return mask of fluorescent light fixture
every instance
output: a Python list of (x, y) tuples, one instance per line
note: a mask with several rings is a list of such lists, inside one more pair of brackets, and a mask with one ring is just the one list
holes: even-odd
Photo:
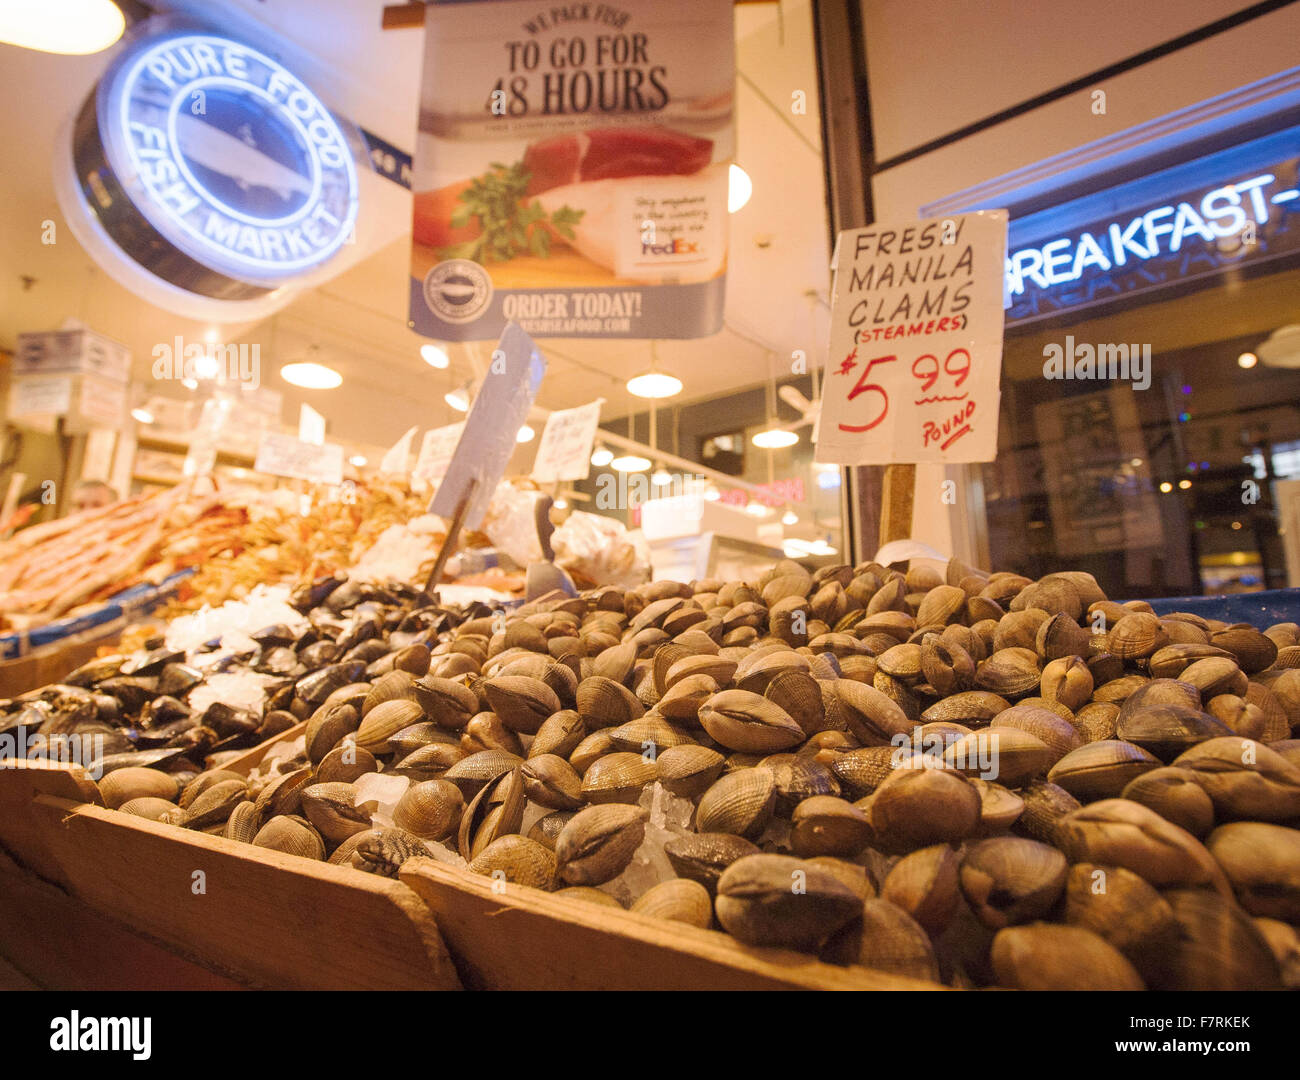
[(182, 381), (182, 386), (188, 390), (192, 391), (196, 391), (199, 385), (197, 379), (185, 378)]
[(131, 416), (140, 423), (148, 425), (153, 424), (155, 419), (152, 413), (143, 407), (137, 407), (131, 410)]
[(0, 5), (0, 42), (38, 51), (68, 55), (85, 55), (100, 52), (117, 42), (125, 29), (125, 18), (119, 7), (110, 0), (39, 0), (39, 2), (15, 2)]
[(610, 463), (615, 470), (621, 472), (640, 472), (650, 468), (652, 463), (649, 459), (638, 455), (629, 453), (613, 459)]
[(592, 465), (598, 467), (603, 467), (608, 465), (614, 460), (614, 452), (604, 445), (598, 445), (592, 452), (590, 459)]
[(745, 206), (750, 200), (753, 190), (752, 180), (743, 168), (736, 164), (732, 163), (729, 168), (728, 213), (735, 213)]
[(777, 428), (770, 428), (756, 433), (752, 438), (753, 444), (763, 449), (775, 449), (788, 447), (796, 444), (799, 440), (798, 433)]
[(1237, 359), (1238, 366), (1244, 369), (1254, 368), (1258, 361), (1258, 357), (1255, 353), (1249, 352), (1243, 352)]
[(1192, 484), (1191, 480), (1184, 479), (1179, 481), (1178, 487), (1183, 490), (1191, 489)]
[(363, 455), (358, 454), (350, 457), (349, 462), (351, 465), (357, 468), (361, 468), (367, 465), (368, 459)]
[(632, 395), (643, 398), (657, 399), (670, 397), (680, 393), (683, 387), (682, 381), (671, 375), (654, 370), (650, 370), (632, 377), (627, 381), (626, 388)]
[(519, 443), (526, 443), (531, 441), (535, 438), (536, 432), (531, 426), (525, 424), (518, 429), (516, 440)]
[(752, 500), (745, 506), (745, 512), (750, 515), (756, 517), (764, 517), (768, 515), (768, 509), (756, 501)]
[(292, 385), (308, 389), (331, 389), (339, 387), (343, 380), (340, 373), (324, 365), (312, 362), (298, 362), (285, 365), (280, 369), (281, 378)]
[(798, 523), (799, 519), (798, 515), (791, 509), (787, 509), (783, 515), (781, 520), (783, 525), (792, 526)]
[(709, 485), (705, 490), (702, 497), (707, 501), (717, 501), (721, 499), (721, 494), (718, 488), (714, 485)]
[(437, 369), (445, 369), (449, 367), (449, 356), (443, 348), (435, 344), (427, 343), (420, 346), (420, 357), (428, 364)]
[(1172, 483), (1166, 481), (1159, 484), (1159, 490), (1163, 493), (1170, 493), (1173, 489)]
[(470, 382), (467, 381), (444, 395), (445, 402), (452, 408), (460, 412), (467, 412), (470, 405)]
[(666, 486), (670, 484), (672, 480), (672, 475), (660, 465), (651, 476), (651, 483), (656, 486)]

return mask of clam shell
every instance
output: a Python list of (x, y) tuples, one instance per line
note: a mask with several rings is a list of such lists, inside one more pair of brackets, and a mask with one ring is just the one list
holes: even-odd
[(759, 848), (742, 837), (727, 833), (688, 833), (675, 836), (664, 844), (665, 853), (678, 876), (702, 884), (710, 894), (715, 892), (717, 882), (723, 871), (739, 858), (759, 853)]
[(581, 791), (582, 781), (574, 769), (564, 758), (549, 753), (528, 758), (520, 768), (525, 794), (534, 802), (549, 809), (558, 810), (576, 810), (584, 804)]
[(865, 815), (847, 800), (828, 795), (815, 795), (803, 800), (793, 809), (790, 845), (794, 855), (804, 858), (819, 856), (854, 856), (866, 847), (871, 837), (871, 827)]
[(1048, 780), (1062, 787), (1082, 802), (1117, 798), (1132, 779), (1160, 767), (1160, 761), (1147, 751), (1131, 743), (1115, 739), (1089, 743), (1060, 759), (1047, 773)]
[(488, 784), (519, 765), (522, 760), (519, 756), (501, 750), (487, 750), (469, 755), (448, 768), (441, 778), (456, 784), (466, 799), (470, 799)]
[(767, 769), (743, 768), (724, 775), (712, 784), (701, 797), (696, 810), (695, 831), (730, 833), (752, 839), (760, 835), (774, 812), (776, 793), (775, 778)]
[(1044, 667), (1040, 679), (1040, 690), (1042, 697), (1050, 702), (1060, 702), (1072, 711), (1077, 711), (1087, 703), (1094, 689), (1094, 677), (1086, 662), (1078, 655), (1069, 655), (1049, 661)]
[(826, 715), (831, 727), (846, 728), (864, 745), (889, 744), (896, 735), (910, 735), (915, 722), (894, 699), (872, 686), (846, 679), (840, 679), (829, 685), (829, 696), (826, 700)]
[(372, 815), (379, 809), (375, 801), (364, 802), (359, 807), (355, 803), (356, 789), (352, 784), (338, 783), (314, 783), (304, 787), (301, 792), (302, 809), (309, 822), (330, 843), (340, 843), (350, 835), (370, 828)]
[(537, 820), (528, 831), (528, 838), (536, 841), (553, 850), (558, 836), (563, 828), (574, 815), (574, 811), (557, 811), (545, 815)]
[(276, 816), (267, 821), (255, 835), (252, 841), (252, 845), (316, 860), (323, 860), (325, 856), (325, 846), (317, 830), (289, 816)]
[(559, 875), (562, 880), (575, 885), (599, 885), (616, 877), (626, 868), (643, 839), (647, 813), (637, 806), (614, 803), (592, 806), (578, 812), (566, 823), (556, 839), (555, 850)]
[(944, 752), (942, 759), (945, 766), (968, 776), (997, 781), (1009, 788), (1020, 787), (1031, 779), (1046, 773), (1052, 765), (1055, 752), (1040, 739), (1026, 731), (1008, 726), (973, 732), (950, 744)]
[(712, 925), (713, 911), (713, 901), (707, 889), (697, 882), (684, 878), (675, 878), (663, 881), (652, 887), (635, 902), (630, 910), (650, 917), (686, 923), (706, 930)]
[(742, 857), (726, 869), (718, 881), (715, 909), (719, 922), (734, 937), (746, 944), (814, 950), (860, 913), (862, 900), (835, 876), (823, 868), (800, 859), (778, 855), (759, 854)]
[(254, 803), (246, 801), (235, 806), (227, 819), (223, 835), (227, 838), (245, 843), (251, 843), (260, 827), (260, 819)]
[(472, 859), (467, 866), (470, 871), (517, 885), (523, 885), (548, 891), (555, 888), (557, 880), (556, 872), (557, 862), (555, 853), (541, 843), (516, 834), (507, 834), (496, 838)]
[(1046, 843), (1055, 843), (1055, 833), (1058, 822), (1069, 813), (1080, 808), (1080, 802), (1065, 789), (1054, 783), (1035, 779), (1018, 792), (1024, 804), (1023, 811), (1013, 827), (1015, 832)]
[(1055, 848), (1037, 841), (1020, 837), (1007, 836), (987, 839), (974, 844), (961, 860), (959, 879), (962, 893), (977, 917), (987, 926), (994, 929), (1031, 921), (1044, 916), (1053, 908), (1065, 885), (1067, 865), (1065, 857)]
[[(1207, 739), (1230, 734), (1229, 729), (1218, 720), (1198, 708), (1175, 704), (1158, 703), (1134, 705), (1135, 694), (1122, 707), (1116, 725), (1116, 738), (1139, 746), (1164, 761), (1171, 761), (1188, 748)], [(1144, 689), (1149, 690), (1159, 684), (1153, 683)]]
[(422, 839), (444, 840), (457, 829), (465, 806), (464, 798), (459, 788), (444, 779), (431, 779), (411, 784), (398, 801), (393, 812), (393, 824)]
[(1028, 648), (1000, 648), (979, 665), (975, 678), (976, 686), (1005, 698), (1014, 698), (1028, 695), (1038, 688), (1041, 676), (1036, 654)]
[(356, 746), (376, 754), (383, 754), (389, 752), (389, 738), (421, 719), (425, 713), (419, 703), (407, 699), (397, 699), (380, 703), (372, 708), (356, 730)]
[(970, 781), (979, 793), (981, 800), (980, 822), (978, 836), (990, 836), (1004, 831), (1012, 827), (1024, 812), (1025, 802), (1021, 796), (1000, 784), (974, 778)]
[(628, 751), (655, 757), (670, 747), (693, 744), (697, 741), (674, 726), (662, 716), (655, 713), (650, 713), (611, 730), (610, 735), (614, 749), (620, 751)]
[(973, 835), (979, 825), (981, 801), (978, 791), (961, 774), (943, 769), (897, 769), (885, 779), (871, 798), (868, 814), (874, 836), (871, 845), (884, 852), (900, 854), (937, 843), (956, 842)]
[(429, 675), (415, 681), (411, 689), (425, 716), (440, 726), (453, 730), (463, 729), (473, 715), (479, 711), (477, 695), (461, 682), (454, 678)]
[(327, 702), (315, 711), (308, 721), (304, 732), (305, 746), (308, 760), (317, 766), (331, 750), (339, 744), (344, 737), (357, 732), (360, 722), (359, 711), (351, 704), (331, 704)]
[(138, 796), (121, 803), (116, 809), (124, 813), (154, 821), (164, 821), (165, 817), (177, 819), (173, 823), (179, 824), (182, 813), (174, 802), (155, 796)]
[(1196, 775), (1190, 770), (1174, 767), (1164, 767), (1144, 773), (1128, 783), (1122, 791), (1122, 798), (1144, 805), (1172, 823), (1199, 837), (1205, 837), (1215, 825), (1214, 805), (1208, 794), (1197, 782)]
[(895, 769), (901, 761), (900, 749), (895, 746), (875, 746), (831, 754), (828, 760), (832, 772), (845, 788), (859, 797), (873, 793)]
[(1082, 927), (1098, 935), (1131, 958), (1137, 958), (1153, 944), (1170, 938), (1176, 932), (1173, 911), (1157, 890), (1139, 875), (1123, 867), (1081, 862), (1070, 867), (1066, 877), (1064, 919), (1068, 924)]
[(765, 753), (793, 747), (804, 741), (804, 732), (791, 716), (773, 702), (751, 692), (742, 690), (725, 690), (708, 699), (699, 709), (699, 722), (713, 739), (727, 748), (747, 753)]
[(860, 964), (871, 969), (923, 980), (938, 981), (940, 974), (932, 943), (924, 929), (909, 915), (895, 904), (880, 898), (869, 898), (862, 903), (861, 927), (852, 923), (832, 941), (825, 955), (836, 962)]
[(695, 798), (702, 794), (722, 773), (724, 762), (723, 756), (712, 749), (696, 744), (672, 746), (656, 756), (657, 780), (669, 791), (681, 797)]
[(576, 708), (589, 730), (604, 727), (617, 727), (644, 714), (645, 707), (630, 690), (618, 683), (597, 675), (591, 675), (580, 682), (576, 691)]
[(1234, 822), (1215, 829), (1204, 843), (1223, 869), (1242, 907), (1252, 915), (1274, 918), (1300, 925), (1300, 830), (1262, 822)]
[(363, 718), (376, 706), (386, 701), (405, 700), (415, 700), (413, 687), (416, 678), (408, 671), (396, 670), (388, 673), (373, 682), (363, 702), (361, 713)]
[(101, 779), (98, 786), (105, 806), (110, 809), (117, 809), (130, 800), (148, 797), (165, 800), (174, 804), (179, 794), (177, 782), (172, 775), (150, 768), (126, 767), (108, 774)]
[(1084, 741), (1073, 725), (1050, 710), (1023, 703), (1005, 710), (993, 719), (991, 729), (1014, 728), (1036, 737), (1051, 750), (1053, 764), (1070, 752), (1084, 745)]
[(961, 857), (951, 845), (939, 844), (920, 849), (902, 857), (890, 870), (881, 886), (880, 897), (906, 912), (931, 935), (941, 934), (954, 917), (961, 899), (958, 878)]
[(1082, 927), (1038, 923), (1027, 926), (1015, 926), (1000, 930), (994, 937), (991, 953), (991, 961), (998, 985), (1008, 989), (1031, 990), (1144, 990), (1145, 984), (1135, 968), (1124, 955), (1101, 937)]
[(1243, 672), (1251, 674), (1265, 670), (1272, 666), (1278, 655), (1277, 644), (1265, 634), (1250, 626), (1241, 624), (1211, 633), (1209, 643), (1213, 646), (1224, 649), (1233, 654)]
[(555, 891), (554, 895), (582, 902), (593, 903), (599, 905), (623, 910), (623, 906), (613, 895), (598, 888), (587, 886), (566, 886)]
[(1265, 821), (1286, 821), (1300, 816), (1300, 769), (1267, 746), (1238, 736), (1224, 736), (1198, 743), (1175, 759), (1174, 764), (1192, 771), (1214, 803), (1216, 815), (1220, 820), (1250, 819)]
[(1173, 942), (1152, 948), (1146, 966), (1150, 988), (1160, 990), (1203, 990), (1252, 991), (1282, 988), (1281, 973), (1268, 943), (1245, 911), (1230, 897), (1203, 889), (1180, 889), (1166, 890), (1163, 895), (1173, 911), (1177, 931)]

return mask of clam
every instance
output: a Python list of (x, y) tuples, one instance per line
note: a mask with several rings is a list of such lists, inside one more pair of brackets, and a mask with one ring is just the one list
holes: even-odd
[(358, 710), (351, 704), (333, 704), (325, 703), (315, 711), (309, 720), (304, 733), (305, 745), (308, 760), (317, 765), (338, 745), (345, 736), (356, 733), (361, 722)]
[(776, 704), (752, 692), (743, 690), (726, 690), (714, 695), (700, 706), (698, 717), (700, 723), (712, 738), (727, 748), (748, 753), (762, 753), (786, 749), (802, 743), (806, 735), (794, 719)]
[(1207, 990), (1252, 991), (1282, 988), (1281, 973), (1269, 945), (1249, 916), (1231, 897), (1203, 889), (1180, 889), (1167, 890), (1163, 895), (1172, 910), (1176, 926), (1173, 940), (1152, 947), (1145, 968), (1151, 988), (1158, 990)]
[(998, 985), (1008, 989), (1031, 990), (1144, 990), (1145, 984), (1133, 965), (1120, 951), (1096, 934), (1079, 926), (1038, 923), (1026, 926), (1014, 926), (999, 930), (992, 941), (991, 960)]
[(461, 682), (454, 678), (429, 675), (415, 681), (412, 685), (412, 691), (425, 717), (442, 727), (454, 730), (464, 729), (471, 717), (479, 711), (477, 695)]
[(1010, 788), (1020, 787), (1031, 779), (1047, 772), (1054, 759), (1054, 751), (1035, 735), (1015, 727), (999, 727), (971, 733), (958, 739), (945, 749), (942, 759), (945, 766), (968, 776), (997, 781)]
[(415, 700), (413, 688), (415, 678), (411, 673), (404, 671), (391, 671), (373, 682), (363, 702), (361, 713), (363, 718), (376, 706), (388, 701), (403, 700)]
[(959, 773), (941, 769), (898, 769), (885, 779), (871, 798), (868, 816), (873, 833), (872, 846), (884, 852), (899, 854), (938, 843), (959, 841), (974, 834), (979, 825), (981, 801), (979, 793), (969, 781)]
[(727, 833), (701, 833), (680, 834), (667, 841), (663, 850), (679, 877), (689, 879), (703, 885), (709, 893), (715, 892), (718, 879), (728, 866), (742, 857), (759, 853), (759, 848), (741, 836)]
[(1256, 740), (1262, 739), (1266, 726), (1266, 719), (1262, 709), (1235, 694), (1219, 694), (1206, 701), (1205, 710), (1219, 721), (1227, 728), (1229, 733)]
[(465, 757), (448, 768), (442, 778), (455, 784), (467, 799), (471, 798), (485, 786), (519, 765), (522, 760), (519, 756), (501, 750), (485, 750)]
[(1244, 673), (1251, 674), (1263, 671), (1272, 666), (1278, 655), (1277, 644), (1265, 634), (1247, 624), (1239, 624), (1211, 633), (1210, 644), (1233, 654)]
[(955, 722), (972, 728), (988, 724), (996, 716), (1010, 707), (1010, 702), (1002, 696), (986, 691), (966, 691), (941, 700), (923, 712), (920, 719), (925, 722)]
[(375, 757), (370, 751), (357, 747), (354, 740), (345, 739), (325, 756), (318, 764), (316, 770), (316, 781), (321, 782), (337, 782), (352, 783), (363, 775), (377, 771), (377, 765)]
[(1235, 822), (1217, 827), (1205, 842), (1207, 848), (1224, 870), (1242, 907), (1252, 915), (1275, 918), (1300, 925), (1300, 830), (1262, 822)]
[(126, 767), (115, 771), (103, 777), (98, 786), (105, 806), (111, 809), (117, 809), (130, 800), (142, 798), (155, 798), (173, 802), (179, 794), (175, 777), (152, 768)]
[(770, 755), (758, 764), (772, 773), (776, 787), (776, 810), (782, 817), (789, 817), (800, 803), (813, 796), (837, 796), (841, 794), (841, 787), (830, 767), (814, 757), (789, 754)]
[(1009, 699), (1028, 695), (1038, 687), (1041, 677), (1036, 654), (1030, 648), (1008, 647), (996, 651), (979, 665), (975, 678), (976, 685), (982, 689)]
[(1278, 965), (1283, 986), (1291, 990), (1300, 989), (1300, 934), (1295, 927), (1274, 919), (1259, 917), (1255, 917), (1253, 923), (1270, 948)]
[(1067, 655), (1050, 661), (1043, 668), (1040, 679), (1040, 691), (1044, 699), (1063, 704), (1072, 711), (1077, 711), (1089, 700), (1094, 688), (1094, 675), (1080, 655)]
[(808, 858), (815, 856), (854, 856), (865, 848), (871, 837), (871, 827), (863, 812), (846, 800), (829, 795), (815, 795), (801, 801), (794, 809), (790, 837), (791, 850), (799, 857)]
[(633, 693), (621, 684), (597, 675), (591, 675), (578, 684), (576, 692), (576, 708), (589, 730), (606, 727), (617, 727), (644, 714), (645, 707)]
[(932, 943), (925, 930), (906, 912), (894, 904), (881, 898), (869, 898), (862, 902), (860, 925), (857, 920), (845, 927), (829, 944), (824, 954), (826, 958), (837, 962), (858, 964), (872, 969), (923, 980), (937, 981), (940, 974)]
[(842, 786), (859, 796), (871, 794), (876, 790), (901, 762), (904, 755), (898, 746), (874, 746), (829, 754), (827, 759), (833, 774)]
[(907, 913), (931, 935), (941, 934), (951, 921), (961, 900), (957, 871), (962, 860), (956, 849), (947, 844), (938, 844), (917, 850), (902, 857), (890, 870), (881, 886), (880, 897), (896, 905)]
[(1108, 651), (1124, 660), (1135, 660), (1149, 657), (1168, 643), (1168, 635), (1155, 615), (1143, 612), (1130, 612), (1121, 617), (1110, 630), (1108, 638)]
[(587, 807), (576, 813), (564, 826), (556, 840), (555, 851), (559, 876), (562, 880), (575, 885), (599, 885), (616, 877), (626, 868), (643, 839), (647, 814), (639, 807), (615, 803)]
[(932, 634), (926, 637), (919, 649), (920, 670), (925, 680), (940, 695), (947, 695), (970, 689), (974, 683), (975, 662), (967, 650), (957, 643)]
[(1148, 948), (1173, 936), (1175, 929), (1173, 911), (1157, 890), (1139, 875), (1123, 867), (1081, 862), (1071, 866), (1066, 877), (1064, 918), (1067, 923), (1092, 931), (1131, 958), (1138, 957)]
[(669, 791), (679, 796), (693, 798), (699, 796), (721, 775), (724, 764), (724, 757), (712, 749), (696, 744), (688, 744), (668, 748), (656, 756), (657, 780)]
[(499, 676), (484, 682), (483, 690), (492, 709), (506, 726), (517, 733), (535, 734), (547, 718), (560, 711), (562, 706), (556, 693), (543, 681), (525, 676)]
[(578, 746), (586, 735), (586, 727), (576, 710), (566, 709), (553, 714), (545, 720), (534, 737), (528, 749), (528, 755), (555, 754), (566, 757)]
[(582, 780), (570, 764), (563, 758), (553, 754), (545, 754), (527, 759), (520, 768), (525, 795), (540, 806), (555, 810), (577, 810), (583, 805)]
[(489, 711), (484, 711), (475, 714), (466, 725), (459, 739), (459, 745), (467, 753), (474, 753), (484, 750), (500, 750), (523, 757), (524, 751), (519, 735), (504, 724), (500, 717)]
[(757, 854), (738, 859), (719, 877), (715, 907), (718, 920), (731, 935), (746, 944), (783, 947), (813, 951), (856, 916), (864, 902), (834, 875), (824, 869), (800, 859), (779, 855)]
[(424, 713), (420, 704), (408, 699), (396, 699), (383, 702), (371, 708), (356, 731), (356, 746), (378, 754), (388, 753), (388, 739), (421, 719)]
[(567, 886), (554, 891), (556, 896), (623, 910), (623, 906), (612, 894), (591, 886)]
[(1121, 707), (1115, 703), (1092, 701), (1081, 707), (1076, 714), (1073, 721), (1074, 726), (1086, 743), (1115, 739), (1119, 712)]
[(323, 860), (325, 856), (325, 845), (317, 831), (298, 818), (287, 816), (276, 816), (267, 821), (257, 832), (251, 841), (253, 845), (310, 859)]
[(1122, 798), (1144, 805), (1172, 823), (1179, 826), (1198, 838), (1206, 836), (1214, 826), (1215, 818), (1213, 803), (1206, 791), (1198, 784), (1196, 776), (1191, 770), (1175, 767), (1164, 767), (1144, 773), (1128, 783), (1122, 791)]
[(382, 876), (395, 878), (401, 866), (411, 857), (428, 855), (428, 850), (420, 839), (399, 828), (387, 828), (364, 832), (356, 844), (349, 864), (357, 869)]
[(465, 807), (456, 830), (458, 852), (468, 861), (474, 859), (484, 848), (500, 836), (517, 833), (521, 827), (524, 809), (527, 801), (524, 791), (521, 767), (517, 766), (481, 788)]
[(1175, 759), (1174, 765), (1190, 770), (1214, 803), (1216, 816), (1221, 820), (1248, 819), (1264, 821), (1283, 821), (1300, 817), (1300, 769), (1267, 746), (1238, 736), (1225, 736), (1198, 743)]
[(626, 803), (635, 803), (639, 800), (642, 789), (648, 784), (654, 783), (657, 777), (657, 766), (655, 760), (637, 753), (625, 752), (613, 752), (600, 757), (591, 764), (583, 775), (580, 790), (581, 798), (592, 804), (617, 802)]
[(450, 782), (442, 779), (432, 779), (412, 783), (397, 802), (393, 812), (393, 821), (395, 825), (422, 839), (444, 840), (457, 829), (465, 804), (461, 790)]
[(269, 780), (258, 792), (254, 801), (259, 820), (265, 822), (276, 816), (298, 814), (301, 809), (301, 795), (303, 788), (313, 781), (313, 770), (309, 768), (299, 768), (283, 773)]
[(563, 828), (574, 815), (574, 811), (557, 811), (545, 815), (534, 822), (527, 834), (528, 838), (536, 841), (553, 850), (558, 836)]
[(1082, 802), (1118, 797), (1128, 783), (1142, 774), (1160, 768), (1160, 761), (1147, 751), (1136, 745), (1120, 740), (1099, 740), (1085, 745), (1062, 758), (1047, 772), (1047, 779), (1063, 788)]
[(1055, 904), (1064, 887), (1067, 867), (1065, 857), (1055, 848), (1031, 839), (1007, 836), (982, 840), (972, 846), (961, 860), (959, 879), (962, 893), (981, 922), (994, 929), (1031, 921), (1047, 914)]
[(1052, 763), (1083, 745), (1084, 741), (1076, 729), (1070, 722), (1051, 710), (1022, 702), (998, 714), (992, 722), (991, 729), (1013, 728), (1026, 732), (1040, 740), (1052, 753)]
[(659, 713), (670, 721), (680, 722), (698, 726), (698, 715), (700, 707), (719, 690), (719, 685), (710, 675), (698, 674), (679, 679), (660, 698), (656, 706)]
[(910, 735), (915, 723), (894, 699), (874, 687), (850, 680), (840, 679), (831, 684), (831, 695), (826, 706), (826, 714), (831, 726), (846, 728), (865, 745), (889, 744), (896, 735)]
[(1126, 867), (1158, 887), (1211, 886), (1225, 896), (1231, 896), (1230, 887), (1220, 868), (1208, 851), (1193, 835), (1140, 804), (1124, 799), (1105, 799), (1067, 814), (1056, 823), (1055, 842), (1072, 862), (1089, 862)]
[(332, 843), (339, 843), (353, 833), (370, 828), (372, 815), (377, 812), (378, 804), (372, 800), (356, 805), (356, 788), (351, 784), (333, 782), (308, 785), (301, 790), (302, 812), (326, 840)]
[(468, 863), (469, 871), (519, 885), (524, 885), (548, 891), (556, 888), (557, 855), (541, 843), (516, 834), (498, 836)]
[(157, 796), (138, 796), (120, 803), (117, 809), (124, 813), (154, 821), (162, 821), (179, 824), (183, 815), (174, 802)]
[(760, 835), (772, 816), (776, 797), (775, 779), (769, 769), (743, 768), (724, 775), (712, 784), (700, 798), (695, 815), (695, 831), (730, 833), (752, 839)]
[(197, 829), (225, 822), (236, 805), (249, 799), (247, 783), (242, 779), (222, 780), (208, 787), (195, 797), (186, 809), (182, 823), (188, 828)]
[(1089, 632), (1078, 624), (1076, 618), (1064, 612), (1053, 615), (1039, 625), (1034, 642), (1034, 648), (1038, 656), (1045, 662), (1055, 661), (1064, 658), (1078, 658), (1087, 654), (1089, 647)]
[(662, 881), (648, 890), (635, 902), (630, 911), (656, 918), (685, 923), (704, 929), (711, 927), (713, 916), (713, 901), (707, 889), (697, 882), (681, 877)]
[(981, 803), (979, 828), (976, 835), (983, 837), (1000, 833), (1012, 827), (1025, 811), (1025, 801), (1022, 796), (997, 783), (974, 778), (970, 781), (980, 795)]
[(670, 747), (693, 744), (697, 741), (674, 726), (661, 715), (652, 712), (609, 731), (614, 750), (644, 754), (652, 758), (657, 756)]

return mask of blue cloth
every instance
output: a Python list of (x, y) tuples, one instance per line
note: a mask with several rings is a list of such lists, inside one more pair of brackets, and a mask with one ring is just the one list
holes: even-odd
[(1184, 612), (1232, 623), (1243, 622), (1250, 623), (1261, 629), (1280, 622), (1300, 622), (1300, 589), (1284, 589), (1226, 595), (1165, 598), (1152, 599), (1148, 601), (1157, 614)]

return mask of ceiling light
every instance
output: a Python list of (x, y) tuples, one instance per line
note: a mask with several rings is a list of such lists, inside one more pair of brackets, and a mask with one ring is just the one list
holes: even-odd
[(753, 190), (752, 180), (743, 168), (733, 163), (729, 168), (728, 213), (735, 213), (745, 206), (751, 198)]
[(1159, 484), (1159, 490), (1163, 493), (1169, 493), (1173, 490), (1173, 486), (1170, 482), (1166, 481)]
[(721, 498), (721, 494), (718, 488), (714, 485), (709, 485), (705, 490), (703, 494), (703, 498), (708, 501), (717, 501)]
[(626, 386), (628, 392), (638, 397), (655, 399), (671, 397), (681, 392), (684, 384), (674, 376), (651, 369), (628, 379)]
[(285, 365), (280, 369), (281, 378), (292, 385), (308, 389), (331, 389), (339, 387), (343, 380), (340, 373), (324, 365), (312, 362), (298, 362)]
[(1231, 524), (1231, 528), (1234, 530), (1240, 530), (1242, 527), (1242, 523), (1239, 521), (1233, 521)]
[(367, 465), (368, 459), (363, 455), (358, 454), (350, 457), (349, 462), (351, 465), (357, 468), (361, 468)]
[(137, 407), (131, 410), (131, 416), (137, 421), (142, 424), (153, 424), (155, 419), (152, 413), (143, 407)]
[(1189, 479), (1180, 480), (1178, 485), (1180, 489), (1186, 490), (1191, 488), (1192, 483)]
[(197, 379), (185, 378), (182, 381), (182, 386), (188, 390), (192, 391), (196, 391), (199, 385)]
[(660, 465), (651, 476), (651, 483), (656, 486), (666, 486), (670, 484), (672, 480), (672, 475)]
[(650, 468), (652, 463), (649, 459), (635, 454), (626, 454), (615, 458), (610, 463), (615, 470), (621, 472), (640, 472)]
[(553, 503), (553, 507), (560, 510), (567, 509), (569, 505), (567, 499), (561, 496), (561, 497), (555, 499)]
[(597, 446), (591, 455), (590, 460), (592, 465), (598, 467), (603, 467), (608, 465), (614, 460), (614, 452), (602, 444)]
[(436, 344), (427, 343), (420, 346), (420, 355), (425, 362), (437, 369), (445, 369), (449, 367), (449, 357), (446, 351)]
[(42, 0), (38, 3), (7, 3), (0, 6), (0, 42), (44, 52), (72, 55), (86, 55), (102, 51), (115, 43), (125, 30), (125, 19), (121, 10), (112, 0)]
[(209, 353), (204, 353), (195, 359), (193, 370), (198, 379), (215, 379), (220, 371), (220, 364), (216, 357)]
[(460, 412), (467, 412), (470, 406), (470, 395), (471, 383), (467, 381), (444, 395), (445, 402), (452, 408)]
[(797, 514), (791, 509), (787, 509), (783, 515), (781, 520), (783, 525), (792, 526), (798, 523), (799, 519)]
[(516, 437), (517, 443), (526, 443), (532, 441), (535, 437), (535, 430), (530, 426), (526, 424), (519, 428)]
[(1132, 468), (1138, 468), (1142, 466), (1144, 462), (1142, 458), (1138, 457), (1133, 457), (1129, 463)]
[(1238, 366), (1244, 369), (1252, 368), (1258, 363), (1258, 358), (1256, 354), (1251, 352), (1243, 352), (1237, 359)]
[(767, 508), (758, 502), (752, 500), (745, 506), (745, 512), (750, 515), (756, 517), (763, 517), (767, 516), (768, 512)]
[(769, 428), (755, 434), (752, 439), (753, 444), (763, 449), (774, 449), (788, 447), (798, 442), (799, 438), (798, 433), (778, 428)]

